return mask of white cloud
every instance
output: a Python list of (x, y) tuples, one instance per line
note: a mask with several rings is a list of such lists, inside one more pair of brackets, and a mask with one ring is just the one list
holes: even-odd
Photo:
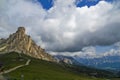
[(119, 12), (120, 14), (120, 9), (113, 4), (102, 1), (98, 4), (89, 8), (86, 6), (80, 8), (75, 6), (74, 1), (75, 0), (55, 0), (54, 5), (51, 9), (47, 11), (43, 9), (39, 3), (37, 2), (33, 2), (33, 0), (1, 0), (0, 3), (0, 37), (8, 37), (9, 34), (13, 32), (20, 26), (25, 26), (27, 30), (27, 33), (31, 35), (34, 40), (40, 45), (49, 51), (77, 51), (81, 49), (86, 46), (93, 45), (107, 45), (112, 44), (120, 40), (120, 30), (119, 32), (120, 26), (120, 17)]
[[(85, 59), (98, 58), (110, 56), (120, 56), (120, 42), (118, 42), (114, 44), (109, 46), (99, 46), (98, 50), (97, 47), (98, 46), (90, 46), (82, 48), (82, 50), (81, 51), (73, 52), (53, 52), (51, 51), (49, 52), (50, 54), (55, 56), (55, 55), (70, 56), (74, 58), (84, 58)], [(105, 50), (105, 51), (102, 50), (106, 49)], [(101, 52), (102, 51), (104, 52)]]

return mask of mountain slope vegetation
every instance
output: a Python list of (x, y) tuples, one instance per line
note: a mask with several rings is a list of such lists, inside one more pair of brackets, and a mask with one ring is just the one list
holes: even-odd
[[(28, 59), (31, 60), (29, 64), (30, 65), (27, 65), (23, 67), (21, 67), (17, 69), (6, 74), (3, 74), (4, 76), (10, 80), (22, 80), (20, 79), (27, 80), (105, 80), (105, 78), (109, 77), (107, 76), (102, 76), (105, 74), (112, 76), (113, 74), (109, 72), (93, 69), (87, 68), (83, 66), (79, 67), (81, 66), (77, 67), (75, 66), (62, 63), (56, 63), (42, 60), (33, 58), (25, 55), (23, 54), (12, 52), (11, 53), (1, 54), (0, 57), (1, 69), (2, 67), (3, 71), (5, 71), (12, 68), (17, 66), (26, 64), (26, 63)], [(98, 76), (95, 76), (95, 70), (100, 74), (98, 75), (103, 75), (98, 78)], [(101, 72), (103, 73), (100, 73)], [(90, 74), (92, 75), (89, 75)]]

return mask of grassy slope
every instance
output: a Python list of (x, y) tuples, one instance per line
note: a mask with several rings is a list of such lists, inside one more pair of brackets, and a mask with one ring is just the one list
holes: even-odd
[(20, 65), (25, 64), (25, 62), (28, 60), (24, 58), (22, 59), (20, 59), (19, 54), (13, 53), (9, 53), (11, 54), (8, 53), (6, 54), (1, 54), (0, 57), (0, 64), (1, 64), (5, 65), (3, 67), (4, 70), (7, 70), (16, 66)]
[(12, 72), (8, 74), (6, 74), (4, 75), (8, 77), (12, 80), (16, 79), (17, 80), (21, 80), (21, 75), (24, 75), (24, 80), (103, 80), (105, 79), (100, 79), (92, 77), (87, 76), (86, 74), (80, 73), (78, 74), (71, 70), (59, 64), (54, 63), (40, 60), (31, 58), (31, 57), (28, 57), (24, 55), (22, 55), (23, 61), (20, 61), (19, 59), (19, 55), (15, 53), (9, 53), (11, 54), (7, 54), (0, 56), (0, 61), (1, 61), (6, 64), (4, 64), (5, 69), (16, 66), (21, 64), (25, 64), (25, 62), (26, 62), (28, 58), (31, 59), (30, 65), (26, 66), (22, 68), (17, 69), (17, 70)]

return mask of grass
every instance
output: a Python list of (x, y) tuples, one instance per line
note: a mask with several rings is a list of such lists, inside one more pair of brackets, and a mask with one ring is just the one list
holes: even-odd
[(15, 71), (10, 73), (9, 75), (14, 77), (11, 78), (15, 78), (19, 80), (20, 80), (22, 74), (23, 76), (24, 74), (24, 80), (97, 80), (99, 79), (95, 79), (88, 77), (90, 76), (76, 74), (71, 72), (72, 71), (67, 70), (63, 67), (57, 64), (51, 63), (45, 61), (41, 61), (33, 60), (32, 61), (29, 66), (27, 66), (23, 68), (21, 68)]
[(3, 61), (5, 69), (13, 67), (21, 64), (26, 64), (24, 63), (28, 60), (26, 59), (31, 59), (30, 65), (20, 68), (14, 71), (4, 75), (7, 78), (9, 78), (9, 80), (107, 80), (103, 78), (99, 78), (88, 76), (87, 74), (80, 72), (82, 73), (75, 73), (77, 72), (73, 70), (75, 69), (71, 70), (71, 69), (59, 64), (51, 62), (49, 62), (37, 59), (32, 58), (24, 55), (22, 55), (22, 60), (24, 61), (20, 61), (19, 56), (17, 53), (11, 53), (7, 54), (0, 56), (0, 61)]
[(15, 67), (19, 65), (26, 64), (24, 63), (28, 60), (24, 58), (20, 58), (19, 54), (12, 52), (14, 53), (1, 54), (0, 57), (0, 63), (4, 65), (3, 66), (4, 70), (7, 70), (11, 68)]

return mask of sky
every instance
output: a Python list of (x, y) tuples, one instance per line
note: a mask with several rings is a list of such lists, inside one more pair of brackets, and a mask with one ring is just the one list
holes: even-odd
[[(120, 41), (120, 14), (120, 0), (0, 0), (0, 38), (7, 38), (10, 34), (15, 32), (19, 26), (23, 26), (25, 27), (27, 32), (26, 33), (32, 37), (35, 42), (47, 51), (53, 53), (53, 54), (58, 53), (62, 53), (67, 52), (71, 54), (76, 52), (78, 53), (87, 49), (91, 51), (95, 52), (94, 47), (97, 48), (97, 49), (101, 47), (102, 46), (109, 46), (114, 44)], [(99, 47), (95, 47), (96, 46), (101, 46)], [(89, 47), (92, 46), (93, 48)]]
[[(77, 7), (78, 7), (89, 6), (87, 7), (93, 6), (97, 4), (101, 1), (103, 0), (77, 0), (73, 3), (75, 3)], [(52, 0), (38, 0), (39, 3), (40, 1), (40, 3), (44, 9), (48, 10), (49, 9), (52, 7), (53, 7), (54, 1)], [(113, 0), (104, 0), (107, 2), (113, 2)]]

